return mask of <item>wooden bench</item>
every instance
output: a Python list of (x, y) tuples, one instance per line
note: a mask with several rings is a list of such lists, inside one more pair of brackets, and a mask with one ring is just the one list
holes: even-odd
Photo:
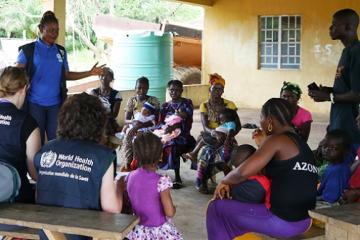
[(38, 231), (40, 230), (31, 228), (24, 227), (20, 227), (22, 228), (12, 230), (0, 231), (0, 236), (6, 236), (2, 239), (6, 240), (14, 238), (28, 239), (32, 239), (37, 240), (39, 239)]
[[(325, 232), (324, 229), (320, 228), (316, 226), (312, 226), (308, 231), (300, 235), (294, 237), (288, 238), (281, 238), (284, 240), (300, 240), (304, 239), (311, 240), (324, 240), (324, 236)], [(259, 238), (260, 236), (262, 240), (272, 240), (277, 239), (279, 238), (274, 238), (262, 235), (259, 235)]]
[(356, 203), (354, 204), (350, 204), (320, 209), (309, 211), (310, 216), (315, 219), (319, 220), (325, 223), (325, 240), (360, 240), (360, 204)]
[(0, 235), (4, 236), (25, 238), (30, 239), (38, 239), (37, 233), (39, 229), (42, 229), (50, 240), (62, 240), (66, 239), (64, 234), (74, 234), (87, 236), (100, 239), (123, 239), (139, 221), (136, 216), (121, 214), (114, 214), (98, 211), (75, 209), (36, 205), (14, 203), (16, 204), (0, 204), (0, 223), (25, 227), (25, 229), (12, 231), (0, 231)]

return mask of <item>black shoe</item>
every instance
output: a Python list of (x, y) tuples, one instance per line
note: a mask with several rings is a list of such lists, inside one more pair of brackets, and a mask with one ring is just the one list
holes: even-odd
[(184, 187), (184, 184), (183, 186), (182, 182), (175, 181), (173, 184), (172, 190), (173, 189), (179, 189)]

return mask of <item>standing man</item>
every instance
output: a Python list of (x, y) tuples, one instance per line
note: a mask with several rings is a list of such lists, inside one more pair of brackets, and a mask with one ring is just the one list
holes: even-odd
[(334, 40), (340, 40), (345, 47), (342, 52), (342, 54), (338, 64), (333, 87), (326, 87), (320, 86), (319, 90), (309, 90), (309, 96), (317, 102), (331, 101), (330, 123), (327, 130), (342, 129), (351, 137), (353, 143), (360, 143), (360, 132), (357, 127), (356, 122), (356, 118), (358, 114), (358, 105), (360, 102), (360, 43), (357, 34), (357, 29), (359, 22), (359, 16), (353, 9), (343, 9), (336, 12), (333, 16), (332, 24), (329, 29), (331, 38)]

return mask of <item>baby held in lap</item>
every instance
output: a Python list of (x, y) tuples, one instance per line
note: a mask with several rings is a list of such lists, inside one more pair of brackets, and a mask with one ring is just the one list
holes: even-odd
[(211, 146), (216, 149), (224, 145), (225, 142), (231, 133), (232, 135), (236, 129), (236, 125), (235, 121), (236, 117), (236, 111), (229, 109), (224, 109), (219, 113), (219, 117), (221, 125), (216, 128), (210, 132), (202, 132), (196, 145), (192, 152), (186, 153), (181, 156), (185, 159), (189, 159), (192, 161), (196, 162), (198, 153), (202, 147), (206, 145)]
[(154, 121), (155, 119), (155, 107), (149, 103), (147, 102), (145, 102), (142, 109), (141, 108), (141, 112), (137, 112), (134, 116), (134, 118), (133, 123), (128, 124), (124, 125), (124, 126), (121, 132), (117, 133), (116, 135), (119, 139), (123, 139), (126, 133), (127, 134), (134, 126), (136, 121), (143, 123), (148, 122)]
[(160, 138), (161, 138), (161, 142), (164, 144), (168, 143), (168, 142), (177, 137), (181, 134), (181, 126), (182, 118), (179, 116), (175, 114), (174, 114), (165, 118), (165, 124), (159, 129), (154, 130), (153, 133)]
[[(258, 174), (250, 177), (245, 181), (241, 183), (231, 187), (231, 193), (232, 199), (247, 203), (258, 203), (256, 204), (264, 203), (269, 209), (270, 205), (269, 203), (270, 197), (270, 182), (268, 178), (264, 175), (262, 173), (258, 173)], [(230, 162), (235, 168), (239, 166), (251, 156), (256, 150), (253, 146), (246, 144), (242, 144), (244, 145), (237, 146), (232, 150)]]

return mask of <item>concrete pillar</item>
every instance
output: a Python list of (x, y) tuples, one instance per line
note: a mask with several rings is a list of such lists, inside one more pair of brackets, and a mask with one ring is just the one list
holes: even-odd
[(66, 7), (66, 0), (43, 0), (43, 12), (50, 10), (54, 12), (59, 21), (59, 35), (57, 41), (57, 43), (63, 46), (65, 45), (65, 31)]

